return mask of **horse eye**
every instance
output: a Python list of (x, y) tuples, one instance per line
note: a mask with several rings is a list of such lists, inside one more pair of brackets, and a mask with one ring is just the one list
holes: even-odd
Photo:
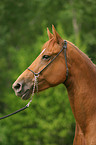
[(50, 58), (50, 56), (46, 55), (45, 55), (41, 58), (46, 60)]

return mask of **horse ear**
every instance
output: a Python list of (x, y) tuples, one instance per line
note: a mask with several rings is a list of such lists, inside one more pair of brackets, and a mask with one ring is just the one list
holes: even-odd
[(53, 34), (51, 34), (48, 28), (47, 26), (47, 33), (50, 40), (53, 36)]
[(56, 31), (54, 25), (52, 25), (53, 37), (54, 35), (55, 40), (57, 43), (61, 43), (63, 39), (61, 37)]

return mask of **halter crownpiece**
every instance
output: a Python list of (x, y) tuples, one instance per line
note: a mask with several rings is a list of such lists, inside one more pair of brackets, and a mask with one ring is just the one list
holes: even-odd
[(68, 71), (67, 59), (66, 52), (67, 46), (67, 42), (68, 41), (64, 40), (64, 47), (63, 45), (64, 51), (65, 60), (66, 68), (66, 81), (68, 79), (69, 69)]

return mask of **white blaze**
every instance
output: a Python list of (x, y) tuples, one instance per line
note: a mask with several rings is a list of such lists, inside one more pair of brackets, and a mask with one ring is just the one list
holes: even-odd
[(47, 48), (43, 49), (43, 51), (39, 54), (41, 55), (46, 49)]

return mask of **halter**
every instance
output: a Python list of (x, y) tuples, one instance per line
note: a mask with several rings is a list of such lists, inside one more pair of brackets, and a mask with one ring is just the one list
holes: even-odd
[(64, 82), (67, 80), (68, 76), (68, 71), (69, 73), (68, 68), (67, 61), (66, 52), (67, 46), (67, 42), (68, 41), (64, 40), (64, 44), (63, 47), (57, 55), (44, 67), (40, 72), (36, 73), (32, 70), (30, 68), (26, 68), (33, 73), (35, 78), (33, 88), (32, 95), (30, 100), (26, 106), (12, 113), (2, 117), (0, 117), (0, 120), (6, 118), (19, 112), (24, 110), (29, 107), (29, 106), (32, 101), (32, 96), (34, 95), (35, 89), (36, 87), (36, 91), (38, 94), (38, 80), (39, 74), (49, 66), (57, 57), (63, 50), (64, 49), (65, 62), (66, 66), (66, 80)]
[[(57, 55), (45, 66), (42, 70), (37, 73), (36, 73), (32, 70), (30, 68), (26, 68), (33, 73), (35, 77), (35, 79), (37, 79), (38, 81), (39, 74), (49, 66), (57, 57), (63, 50), (64, 49), (65, 62), (66, 66), (66, 78), (65, 82), (67, 80), (68, 76), (68, 71), (69, 73), (68, 68), (67, 61), (66, 52), (67, 46), (67, 42), (68, 41), (64, 40), (64, 44), (63, 47)], [(39, 82), (37, 81), (36, 81), (37, 83)], [(37, 86), (36, 87), (37, 89)]]

